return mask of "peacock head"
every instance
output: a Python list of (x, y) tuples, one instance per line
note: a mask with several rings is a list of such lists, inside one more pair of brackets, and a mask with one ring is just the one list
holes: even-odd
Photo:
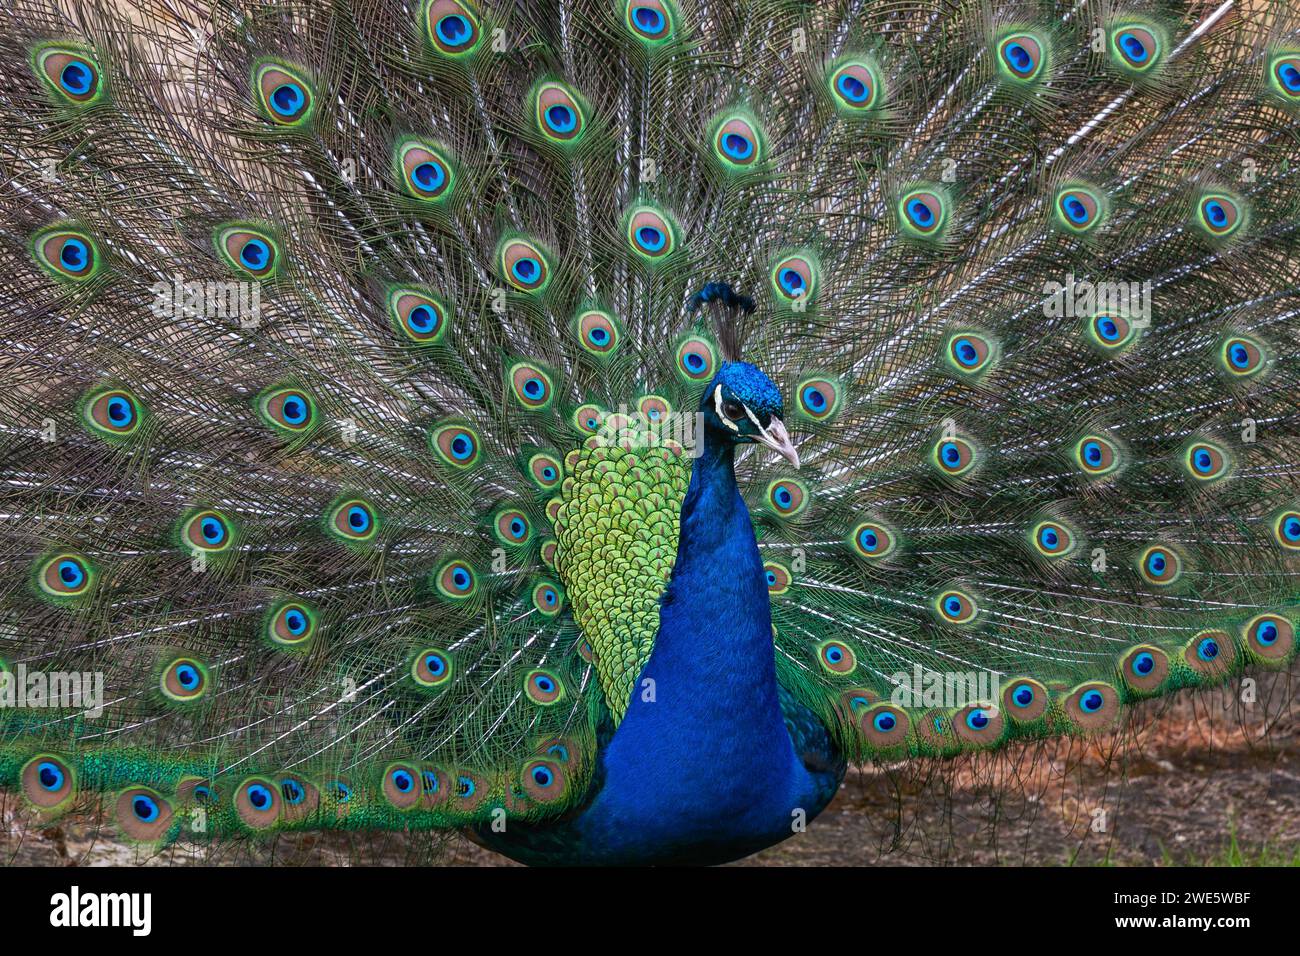
[(731, 444), (759, 443), (773, 449), (784, 457), (797, 469), (800, 465), (799, 455), (791, 441), (783, 422), (783, 404), (780, 392), (770, 378), (754, 365), (738, 361), (724, 363), (702, 398), (700, 410), (711, 438)]

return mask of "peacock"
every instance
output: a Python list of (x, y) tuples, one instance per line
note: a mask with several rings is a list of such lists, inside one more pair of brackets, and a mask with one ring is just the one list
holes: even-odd
[(145, 847), (231, 842), (302, 830), (459, 832), (530, 864), (719, 863), (777, 844), (817, 817), (852, 764), (944, 758), (1038, 738), (1115, 730), (1141, 701), (1291, 663), (1300, 613), (1300, 15), (1282, 0), (520, 0), (13, 0), (0, 11), (0, 340), (0, 782), (38, 826), (71, 814)]

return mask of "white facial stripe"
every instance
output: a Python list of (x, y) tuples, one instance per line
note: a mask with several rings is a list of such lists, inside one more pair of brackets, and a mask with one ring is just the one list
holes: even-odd
[[(735, 432), (739, 432), (739, 426), (730, 420), (723, 412), (723, 400), (721, 390), (722, 386), (720, 384), (715, 390), (715, 410), (718, 417), (725, 425)], [(748, 414), (748, 408), (742, 404)], [(753, 418), (752, 413), (749, 417)]]

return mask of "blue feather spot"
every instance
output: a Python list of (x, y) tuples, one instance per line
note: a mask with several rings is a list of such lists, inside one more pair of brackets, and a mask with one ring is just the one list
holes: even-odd
[(436, 311), (428, 305), (419, 305), (408, 312), (407, 321), (412, 330), (419, 334), (428, 334), (436, 328), (438, 323), (438, 316)]
[(446, 182), (446, 173), (440, 164), (431, 161), (427, 161), (417, 165), (411, 174), (417, 188), (425, 192), (435, 192)]
[(1164, 573), (1168, 565), (1168, 561), (1166, 555), (1160, 551), (1154, 551), (1148, 556), (1147, 563), (1147, 568), (1149, 573), (1153, 576), (1159, 576)]
[(667, 240), (665, 234), (660, 230), (651, 226), (642, 226), (636, 231), (637, 244), (647, 252), (658, 252), (663, 248)]
[(203, 519), (200, 525), (200, 532), (205, 541), (213, 545), (220, 544), (226, 538), (226, 530), (223, 522), (211, 515)]
[(540, 274), (541, 269), (539, 261), (530, 257), (524, 257), (517, 260), (512, 267), (512, 272), (516, 279), (526, 284), (532, 283)]
[(356, 534), (364, 533), (370, 528), (372, 519), (368, 511), (364, 508), (358, 505), (353, 505), (348, 509), (347, 518), (348, 525)]
[(910, 219), (917, 225), (923, 228), (927, 228), (933, 225), (934, 221), (934, 214), (927, 204), (918, 199), (913, 199), (907, 205), (907, 212)]
[(286, 801), (290, 804), (295, 806), (299, 804), (305, 799), (306, 793), (305, 789), (296, 780), (290, 779), (286, 779), (281, 784), (281, 791)]
[(569, 750), (564, 744), (556, 743), (547, 748), (546, 755), (554, 757), (562, 762), (568, 762), (570, 758)]
[(260, 784), (255, 783), (248, 786), (246, 790), (246, 796), (251, 806), (258, 810), (265, 810), (273, 803), (273, 796), (268, 788)]
[(287, 82), (281, 84), (274, 89), (270, 96), (270, 103), (274, 111), (278, 114), (285, 117), (292, 117), (301, 110), (305, 103), (306, 99), (303, 89), (296, 83)]
[(78, 562), (70, 560), (65, 560), (59, 563), (58, 570), (59, 578), (67, 587), (75, 589), (81, 585), (85, 579), (85, 573)]
[(1007, 45), (1005, 49), (1006, 58), (1009, 66), (1016, 72), (1023, 75), (1031, 73), (1035, 65), (1033, 57), (1024, 46), (1016, 42), (1012, 42)]
[(887, 733), (894, 729), (897, 723), (895, 716), (889, 712), (882, 712), (877, 714), (873, 721), (873, 725), (878, 732)]
[(120, 396), (115, 396), (108, 401), (107, 413), (110, 420), (119, 428), (125, 427), (131, 423), (134, 418), (134, 410), (131, 402)]
[(1255, 633), (1255, 638), (1261, 645), (1270, 646), (1277, 641), (1279, 634), (1278, 628), (1274, 622), (1266, 620), (1261, 622), (1256, 626)]
[(951, 467), (955, 467), (960, 464), (961, 458), (961, 454), (959, 446), (955, 443), (950, 441), (943, 444), (940, 451), (942, 459), (945, 463)]
[(1089, 215), (1087, 207), (1084, 204), (1077, 196), (1071, 195), (1065, 198), (1063, 205), (1067, 215), (1073, 223), (1082, 225), (1088, 221)]
[(75, 238), (66, 239), (61, 249), (59, 256), (61, 264), (70, 272), (83, 272), (88, 266), (90, 261), (89, 248), (83, 241)]
[(160, 816), (160, 810), (157, 802), (150, 797), (142, 794), (135, 796), (131, 805), (134, 816), (143, 823), (152, 823)]
[(1220, 647), (1217, 641), (1212, 638), (1205, 638), (1198, 643), (1197, 648), (1197, 655), (1202, 661), (1210, 662), (1217, 658), (1220, 653)]
[(1148, 652), (1142, 652), (1132, 659), (1132, 668), (1134, 673), (1140, 676), (1145, 676), (1150, 674), (1155, 668), (1155, 661), (1153, 655)]
[(390, 778), (394, 786), (399, 792), (404, 794), (411, 792), (415, 785), (415, 781), (410, 773), (402, 769), (397, 769), (391, 773)]
[(667, 24), (666, 19), (660, 11), (651, 7), (639, 6), (634, 8), (632, 15), (636, 27), (644, 33), (651, 36), (656, 36), (664, 31)]
[(1053, 550), (1058, 547), (1060, 541), (1058, 532), (1054, 528), (1048, 527), (1044, 527), (1040, 532), (1039, 536), (1040, 544), (1047, 550)]
[(1082, 695), (1080, 699), (1080, 706), (1086, 713), (1094, 713), (1100, 710), (1104, 704), (1104, 697), (1099, 691), (1091, 690)]
[(435, 31), (439, 39), (450, 48), (464, 45), (472, 37), (472, 29), (470, 24), (464, 16), (457, 14), (441, 17), (436, 25)]
[(474, 453), (475, 449), (475, 445), (472, 439), (465, 433), (461, 433), (454, 438), (450, 444), (451, 451), (454, 458), (458, 460), (468, 460)]
[(1294, 93), (1300, 93), (1300, 69), (1289, 63), (1281, 66), (1278, 72), (1281, 81), (1285, 88)]
[(1130, 60), (1137, 63), (1143, 63), (1148, 57), (1148, 52), (1146, 47), (1140, 39), (1133, 34), (1127, 32), (1120, 35), (1119, 43)]
[(547, 768), (543, 766), (538, 766), (533, 769), (532, 774), (533, 781), (540, 787), (548, 787), (554, 782), (554, 774)]
[(971, 367), (978, 365), (979, 361), (979, 353), (969, 339), (961, 338), (954, 345), (954, 349), (959, 362), (964, 366)]
[(285, 624), (290, 633), (296, 635), (300, 635), (307, 629), (308, 621), (305, 614), (295, 609), (289, 611), (285, 616)]
[(181, 687), (187, 690), (193, 690), (200, 684), (200, 675), (198, 671), (194, 666), (187, 664), (183, 664), (176, 669), (175, 676)]
[(62, 769), (51, 761), (46, 761), (39, 764), (37, 768), (37, 778), (41, 787), (47, 791), (53, 792), (62, 788), (66, 778)]
[(577, 116), (573, 110), (562, 104), (554, 104), (545, 111), (546, 124), (551, 130), (559, 134), (566, 134), (572, 132), (577, 124)]
[(969, 728), (977, 732), (985, 729), (989, 724), (990, 720), (987, 712), (981, 708), (971, 709), (966, 718), (966, 723)]
[(1288, 516), (1284, 521), (1282, 527), (1283, 534), (1290, 542), (1300, 542), (1300, 517), (1292, 516)]
[(1083, 451), (1085, 460), (1091, 465), (1095, 466), (1099, 466), (1103, 459), (1103, 454), (1100, 444), (1094, 441), (1090, 441), (1085, 443)]
[(473, 796), (476, 791), (476, 785), (473, 779), (464, 775), (460, 775), (457, 781), (457, 795), (463, 799)]
[(240, 263), (250, 270), (256, 271), (264, 268), (270, 257), (270, 250), (268, 244), (260, 239), (249, 239), (240, 250)]
[(839, 93), (847, 100), (855, 104), (859, 104), (867, 101), (870, 95), (870, 88), (857, 77), (846, 72), (840, 75), (836, 82), (836, 87)]
[(722, 148), (725, 155), (736, 161), (745, 161), (753, 155), (754, 146), (751, 140), (746, 137), (732, 131), (722, 137)]
[(88, 64), (83, 61), (74, 59), (66, 64), (60, 74), (60, 84), (65, 91), (75, 96), (81, 96), (90, 92), (94, 79), (94, 72)]
[(1107, 342), (1112, 342), (1116, 341), (1121, 337), (1118, 325), (1112, 317), (1104, 316), (1096, 319), (1096, 327), (1100, 336)]
[(779, 275), (779, 283), (782, 289), (791, 296), (797, 296), (802, 295), (806, 287), (806, 283), (803, 276), (797, 271), (793, 269), (782, 269)]
[(1012, 692), (1012, 700), (1015, 705), (1019, 707), (1027, 707), (1034, 702), (1035, 694), (1033, 687), (1027, 684), (1019, 684)]
[(281, 408), (282, 414), (286, 422), (290, 424), (299, 425), (305, 422), (308, 416), (308, 405), (305, 399), (298, 395), (290, 395), (284, 399)]
[(876, 551), (879, 546), (879, 539), (877, 534), (872, 528), (865, 528), (859, 533), (858, 540), (859, 544), (863, 550), (869, 553)]
[(1212, 226), (1216, 228), (1222, 228), (1226, 226), (1228, 222), (1228, 214), (1221, 203), (1215, 199), (1205, 203), (1204, 210), (1207, 219)]

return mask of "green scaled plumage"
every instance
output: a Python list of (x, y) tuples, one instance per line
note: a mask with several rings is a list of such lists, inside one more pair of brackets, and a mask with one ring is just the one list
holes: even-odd
[[(1292, 661), (1300, 609), (1297, 221), (1300, 20), (1279, 1), (1231, 13), (1202, 4), (918, 3), (461, 3), (456, 0), (190, 5), (204, 55), (181, 56), (187, 30), (91, 0), (69, 19), (22, 0), (0, 13), (4, 153), (0, 426), (0, 671), (103, 675), (103, 707), (0, 708), (0, 786), (18, 792), (40, 822), (102, 802), (125, 838), (148, 844), (238, 838), (295, 829), (435, 829), (507, 818), (546, 824), (583, 804), (653, 646), (691, 468), (688, 422), (723, 361), (744, 357), (777, 381), (804, 466), (799, 472), (744, 453), (736, 466), (765, 565), (778, 679), (852, 761), (961, 752), (1028, 737), (1114, 729), (1130, 702)], [(923, 694), (918, 677), (996, 678), (965, 702)], [(718, 281), (753, 299), (754, 308), (689, 307), (691, 295)]]

